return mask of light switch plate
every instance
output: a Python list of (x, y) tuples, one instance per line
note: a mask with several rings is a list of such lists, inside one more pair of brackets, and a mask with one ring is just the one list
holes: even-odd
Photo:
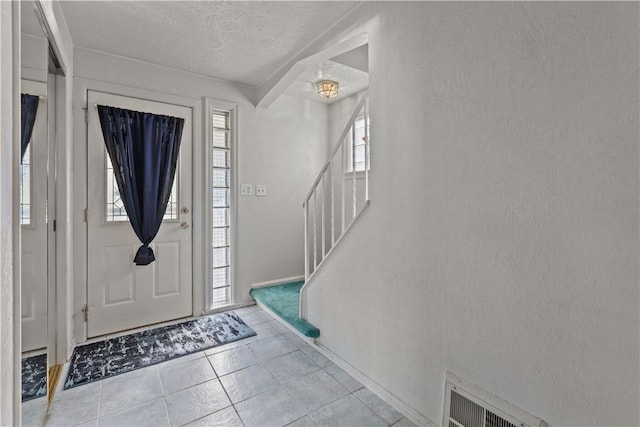
[(260, 197), (264, 197), (267, 196), (267, 186), (265, 185), (256, 185), (256, 196)]
[(254, 189), (252, 184), (241, 184), (241, 193), (240, 191), (241, 196), (253, 196), (254, 194)]

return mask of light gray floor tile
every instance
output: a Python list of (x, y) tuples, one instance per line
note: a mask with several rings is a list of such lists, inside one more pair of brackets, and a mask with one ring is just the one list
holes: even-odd
[(273, 320), (267, 323), (267, 324), (273, 328), (275, 330), (280, 333), (287, 333), (291, 330), (280, 321), (278, 320)]
[(77, 425), (73, 427), (98, 427), (98, 425), (99, 419), (92, 419), (94, 420), (87, 421)]
[(46, 397), (42, 397), (21, 403), (22, 426), (27, 427), (41, 427), (46, 413), (47, 401)]
[(223, 388), (218, 380), (212, 380), (165, 396), (171, 425), (178, 426), (203, 417), (219, 410), (227, 407), (231, 404)]
[(48, 414), (47, 426), (66, 426), (77, 425), (98, 418), (98, 412), (100, 404), (100, 398), (102, 386), (102, 381), (91, 383), (56, 393)]
[(103, 381), (102, 394), (100, 405), (100, 417), (132, 407), (160, 396), (163, 394), (159, 375), (155, 365), (151, 367), (139, 370), (126, 375), (113, 377)]
[(296, 378), (286, 382), (283, 385), (300, 404), (307, 414), (350, 393), (339, 383), (327, 373), (322, 370), (319, 370), (308, 375)]
[(283, 382), (297, 377), (306, 375), (321, 368), (312, 360), (300, 351), (296, 351), (278, 357), (265, 362), (265, 364), (277, 379)]
[(400, 412), (366, 388), (362, 388), (353, 393), (353, 394), (377, 414), (390, 424), (392, 424), (400, 420), (403, 416)]
[(236, 371), (253, 365), (257, 363), (258, 359), (249, 346), (242, 346), (209, 356), (209, 360), (215, 371), (218, 376), (222, 376)]
[(188, 362), (159, 367), (160, 378), (162, 383), (162, 388), (165, 394), (171, 393), (191, 386), (211, 380), (217, 377), (207, 358), (200, 358)]
[(266, 426), (283, 426), (305, 415), (304, 411), (293, 397), (282, 387), (279, 387), (239, 403), (235, 405), (238, 412), (244, 424), (248, 427), (257, 426), (261, 427)]
[(235, 403), (264, 392), (267, 390), (279, 385), (277, 380), (266, 367), (260, 364), (220, 377), (220, 380), (231, 400)]
[(233, 407), (229, 407), (202, 418), (185, 425), (185, 427), (213, 427), (211, 426), (220, 427), (244, 427), (238, 415)]
[(309, 344), (306, 340), (305, 340), (300, 337), (296, 334), (292, 332), (287, 332), (281, 335), (298, 348), (302, 348), (310, 345)]
[(257, 340), (260, 340), (266, 338), (272, 337), (278, 335), (280, 335), (274, 328), (267, 323), (263, 323), (253, 326), (251, 326), (254, 331), (256, 332), (257, 336)]
[(260, 309), (247, 314), (241, 316), (241, 319), (247, 324), (253, 328), (259, 324), (267, 322), (274, 320), (269, 314), (264, 311)]
[(235, 312), (238, 316), (242, 316), (261, 309), (258, 305), (255, 304), (243, 307), (231, 310), (231, 311)]
[(335, 365), (331, 365), (327, 367), (324, 370), (332, 376), (346, 388), (351, 392), (353, 392), (363, 387), (363, 385), (345, 371)]
[(210, 348), (205, 350), (205, 355), (209, 356), (215, 354), (226, 351), (230, 349), (241, 347), (246, 345), (253, 340), (257, 339), (255, 335), (252, 337), (246, 338)]
[(265, 361), (281, 355), (295, 351), (296, 347), (280, 335), (275, 336), (263, 339), (250, 344), (249, 346), (253, 351), (253, 352), (260, 360)]
[(292, 423), (287, 425), (287, 427), (317, 427), (317, 424), (313, 421), (309, 415), (306, 416), (297, 420)]
[(348, 395), (310, 414), (310, 416), (320, 427), (351, 426), (381, 426), (385, 427), (389, 424), (378, 416), (362, 402), (352, 395)]
[(197, 352), (182, 356), (162, 362), (157, 365), (158, 368), (161, 368), (173, 365), (181, 364), (201, 358), (206, 357), (205, 351), (199, 351)]
[(299, 349), (302, 351), (319, 365), (324, 368), (332, 364), (331, 360), (326, 357), (321, 353), (312, 347), (308, 345)]
[(170, 426), (164, 398), (161, 397), (156, 399), (128, 409), (124, 411), (111, 414), (99, 419), (99, 426), (102, 427), (108, 426), (129, 427), (147, 426), (151, 427)]
[(403, 418), (397, 422), (394, 425), (393, 423), (393, 427), (417, 427), (416, 424), (415, 424), (406, 418)]

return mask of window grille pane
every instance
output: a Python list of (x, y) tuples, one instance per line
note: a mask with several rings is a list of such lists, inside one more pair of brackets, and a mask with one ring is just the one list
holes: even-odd
[(213, 228), (212, 247), (220, 247), (229, 245), (228, 234), (228, 228)]
[(230, 287), (226, 286), (221, 288), (213, 289), (213, 302), (214, 304), (219, 303), (225, 303), (228, 301), (229, 297), (229, 288)]
[(221, 306), (230, 303), (230, 240), (230, 195), (231, 177), (230, 170), (231, 160), (229, 122), (229, 112), (215, 111), (212, 116), (213, 125), (212, 130), (212, 217), (212, 280), (211, 285), (213, 306)]
[(225, 188), (213, 188), (213, 207), (229, 207), (229, 190)]
[(227, 267), (229, 264), (229, 249), (225, 247), (223, 248), (217, 248), (213, 249), (213, 268), (223, 267)]
[(228, 113), (222, 112), (217, 112), (213, 114), (213, 126), (214, 128), (218, 128), (224, 130), (228, 129)]
[[(116, 182), (112, 164), (108, 154), (105, 153), (106, 162), (106, 218), (107, 222), (120, 222), (129, 220)], [(178, 182), (179, 170), (177, 169), (172, 188), (163, 220), (178, 220)]]
[(363, 145), (359, 145), (354, 148), (355, 160), (356, 164), (361, 163), (365, 164), (364, 163), (365, 159), (365, 146)]
[(227, 168), (229, 165), (229, 150), (215, 149), (213, 151), (213, 167)]
[(352, 129), (352, 133), (348, 136), (348, 140), (347, 142), (350, 149), (348, 153), (348, 162), (346, 168), (348, 172), (359, 171), (364, 171), (366, 166), (366, 160), (370, 160), (370, 149), (369, 152), (369, 159), (365, 159), (367, 145), (369, 144), (370, 137), (369, 130), (369, 126), (367, 126), (367, 132), (365, 135), (365, 120), (363, 118), (355, 121)]
[(213, 146), (216, 147), (224, 148), (228, 148), (228, 134), (226, 131), (222, 131), (215, 129), (214, 128), (213, 137)]
[(226, 208), (214, 208), (213, 211), (213, 227), (223, 227), (228, 226), (228, 209)]
[(213, 287), (215, 288), (219, 287), (228, 286), (228, 276), (229, 270), (228, 266), (223, 268), (215, 268), (213, 271)]
[(166, 210), (162, 220), (177, 220), (179, 212), (178, 211), (178, 202), (177, 198), (178, 190), (178, 172), (176, 169), (176, 176), (174, 180), (171, 193), (168, 201)]
[(21, 225), (31, 225), (31, 150), (32, 144), (29, 144), (22, 161), (20, 168), (20, 221)]
[(216, 187), (229, 187), (229, 170), (227, 169), (214, 169), (213, 172), (213, 186)]

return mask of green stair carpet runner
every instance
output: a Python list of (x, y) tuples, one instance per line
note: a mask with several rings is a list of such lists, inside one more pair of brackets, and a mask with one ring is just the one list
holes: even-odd
[(300, 290), (304, 284), (303, 280), (298, 282), (286, 283), (267, 287), (255, 288), (250, 291), (250, 295), (256, 300), (268, 308), (307, 337), (316, 338), (320, 336), (320, 330), (305, 320), (299, 317), (299, 312)]

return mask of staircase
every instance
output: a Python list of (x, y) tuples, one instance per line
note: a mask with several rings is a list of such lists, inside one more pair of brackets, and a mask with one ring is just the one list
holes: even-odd
[(370, 156), (368, 94), (364, 93), (359, 101), (345, 128), (303, 202), (304, 217), (305, 281), (287, 283), (261, 288), (252, 289), (250, 293), (253, 298), (284, 320), (307, 337), (318, 338), (320, 331), (304, 319), (304, 310), (302, 294), (312, 281), (313, 277), (369, 205), (369, 180)]
[(299, 317), (299, 308), (300, 290), (305, 283), (302, 281), (286, 283), (266, 287), (255, 288), (250, 291), (250, 295), (264, 307), (276, 315), (305, 336), (309, 338), (316, 338), (320, 336), (320, 330), (305, 320)]
[[(301, 289), (301, 294), (305, 292), (305, 288), (311, 283), (314, 276), (365, 210), (370, 205), (369, 194), (370, 150), (368, 93), (364, 93), (360, 100), (326, 162), (312, 186), (303, 203), (305, 236), (305, 283)], [(303, 298), (300, 298), (300, 317), (304, 318)]]

